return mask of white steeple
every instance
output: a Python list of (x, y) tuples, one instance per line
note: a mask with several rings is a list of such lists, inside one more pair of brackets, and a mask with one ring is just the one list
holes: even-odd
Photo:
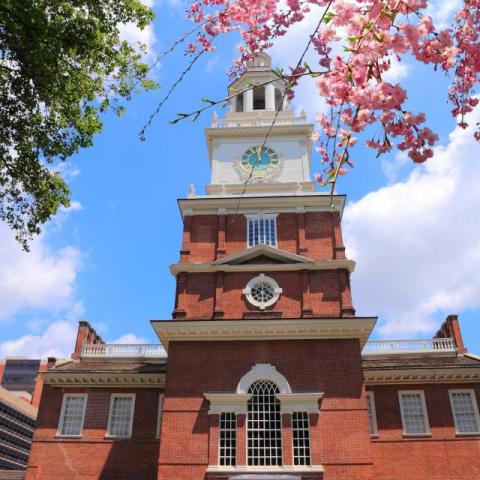
[[(315, 187), (310, 177), (311, 143), (312, 125), (306, 123), (306, 116), (295, 117), (284, 95), (285, 81), (272, 70), (270, 56), (263, 52), (257, 55), (253, 61), (248, 63), (246, 71), (228, 87), (229, 109), (224, 119), (212, 115), (212, 125), (206, 131), (211, 167), (211, 182), (207, 187), (207, 194), (221, 195), (223, 191), (227, 195), (243, 193), (248, 194), (300, 194), (314, 191)], [(273, 127), (270, 129), (278, 110), (278, 114)]]

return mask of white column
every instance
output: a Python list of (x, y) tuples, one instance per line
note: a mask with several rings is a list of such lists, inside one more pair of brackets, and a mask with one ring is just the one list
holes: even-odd
[(249, 112), (253, 111), (253, 91), (254, 90), (250, 89), (243, 93), (244, 109), (245, 112)]
[(273, 111), (275, 110), (275, 88), (273, 84), (268, 84), (266, 87), (266, 93), (265, 91), (266, 99), (266, 110)]

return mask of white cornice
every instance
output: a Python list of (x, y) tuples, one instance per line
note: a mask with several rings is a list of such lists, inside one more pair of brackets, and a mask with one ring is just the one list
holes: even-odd
[(315, 262), (314, 259), (296, 254), (271, 246), (262, 244), (255, 245), (256, 246), (242, 250), (230, 255), (221, 258), (212, 263), (216, 265), (227, 264), (238, 264), (252, 259), (258, 256), (263, 255), (281, 261), (286, 262), (309, 263)]
[(52, 370), (41, 374), (46, 384), (55, 387), (78, 386), (100, 387), (131, 386), (137, 388), (153, 388), (165, 386), (165, 374), (126, 373), (110, 372), (94, 372), (84, 373), (67, 371), (56, 372)]
[(251, 399), (252, 394), (241, 394), (235, 393), (231, 394), (223, 393), (205, 393), (204, 396), (210, 403), (208, 414), (234, 413), (239, 414), (247, 414), (248, 406), (247, 402)]
[(480, 382), (480, 365), (479, 367), (421, 368), (388, 368), (364, 369), (365, 384), (369, 385), (415, 384), (442, 383), (475, 383)]
[(322, 392), (315, 392), (311, 393), (298, 393), (280, 394), (276, 394), (276, 398), (281, 401), (281, 413), (287, 413), (292, 414), (295, 412), (305, 412), (314, 414), (319, 412), (319, 402), (325, 393)]
[(152, 325), (167, 352), (170, 341), (227, 341), (306, 339), (336, 339), (359, 338), (362, 349), (376, 322), (376, 317), (344, 317), (338, 318), (279, 319), (249, 319), (227, 320), (187, 320), (165, 321), (152, 321)]
[(344, 259), (338, 259), (334, 260), (324, 260), (301, 263), (288, 263), (256, 264), (246, 264), (236, 265), (209, 263), (198, 263), (183, 262), (171, 265), (170, 270), (175, 277), (180, 272), (195, 273), (234, 272), (253, 272), (280, 271), (295, 271), (308, 270), (312, 271), (327, 270), (338, 270), (343, 269), (347, 270), (351, 273), (354, 271), (356, 263), (352, 260)]
[(226, 214), (242, 214), (263, 212), (274, 213), (297, 213), (299, 207), (303, 208), (305, 212), (330, 212), (337, 211), (342, 214), (345, 202), (345, 195), (334, 195), (332, 199), (330, 195), (319, 193), (300, 193), (296, 195), (268, 195), (250, 196), (246, 195), (242, 196), (240, 206), (238, 196), (218, 196), (208, 195), (179, 199), (178, 202), (182, 217), (189, 215), (199, 215), (214, 214), (218, 215), (218, 208), (225, 209)]

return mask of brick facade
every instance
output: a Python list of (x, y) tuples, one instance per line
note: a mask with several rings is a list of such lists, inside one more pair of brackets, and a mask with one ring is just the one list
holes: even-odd
[[(371, 478), (372, 465), (360, 355), (360, 347), (357, 340), (306, 340), (301, 341), (203, 342), (175, 342), (169, 349), (169, 377), (174, 380), (167, 383), (162, 424), (159, 472), (159, 480), (175, 478), (181, 480), (204, 478), (208, 465), (216, 465), (218, 456), (217, 437), (218, 421), (208, 417), (208, 405), (202, 394), (208, 392), (235, 392), (241, 377), (257, 363), (268, 363), (276, 366), (277, 370), (288, 379), (293, 392), (314, 391), (325, 392), (320, 415), (311, 415), (312, 463), (325, 466), (325, 478)], [(239, 463), (246, 458), (245, 443), (240, 437), (237, 442)], [(284, 436), (284, 448), (290, 450), (292, 444)], [(288, 466), (288, 456), (284, 455), (284, 464)], [(181, 451), (175, 446), (184, 445)], [(209, 441), (214, 444), (209, 449)]]
[[(159, 391), (155, 389), (110, 389), (106, 388), (74, 389), (53, 388), (46, 384), (43, 390), (42, 398), (26, 480), (53, 480), (59, 479), (68, 480), (93, 479), (112, 480), (155, 479), (157, 475), (159, 441), (156, 437), (156, 424), (158, 411)], [(111, 393), (135, 393), (136, 397), (132, 436), (130, 439), (107, 439), (106, 434), (110, 397)], [(74, 393), (88, 393), (88, 398), (82, 439), (57, 438), (57, 432), (63, 396), (65, 392)]]

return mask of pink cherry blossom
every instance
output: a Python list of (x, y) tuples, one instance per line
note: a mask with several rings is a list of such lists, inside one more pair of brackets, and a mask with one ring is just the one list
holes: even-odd
[[(239, 56), (234, 60), (230, 75), (235, 76), (243, 72), (246, 64), (258, 52), (267, 49), (305, 16), (315, 6), (323, 7), (324, 19), (318, 29), (305, 39), (317, 55), (318, 63), (307, 68), (292, 59), (292, 69), (284, 76), (289, 85), (287, 96), (292, 99), (299, 76), (315, 73), (317, 94), (325, 100), (330, 112), (316, 116), (317, 130), (312, 137), (324, 168), (323, 174), (315, 175), (318, 182), (347, 173), (347, 167), (353, 167), (349, 151), (356, 144), (358, 133), (374, 131), (373, 136), (365, 143), (379, 154), (389, 152), (394, 147), (407, 152), (413, 162), (424, 162), (434, 154), (432, 148), (438, 139), (437, 135), (425, 125), (425, 114), (409, 111), (405, 105), (408, 95), (404, 86), (384, 80), (394, 60), (400, 61), (407, 55), (442, 72), (448, 73), (453, 82), (448, 93), (453, 115), (459, 118), (459, 125), (464, 128), (468, 125), (465, 117), (478, 103), (475, 90), (480, 78), (480, 0), (464, 0), (451, 28), (440, 30), (426, 13), (431, 0), (201, 0), (191, 4), (186, 14), (194, 22), (203, 22), (203, 32), (187, 47), (191, 55), (214, 49), (213, 39), (236, 30), (240, 34)], [(338, 43), (343, 46), (343, 52), (339, 53)], [(474, 136), (480, 141), (480, 130)]]

